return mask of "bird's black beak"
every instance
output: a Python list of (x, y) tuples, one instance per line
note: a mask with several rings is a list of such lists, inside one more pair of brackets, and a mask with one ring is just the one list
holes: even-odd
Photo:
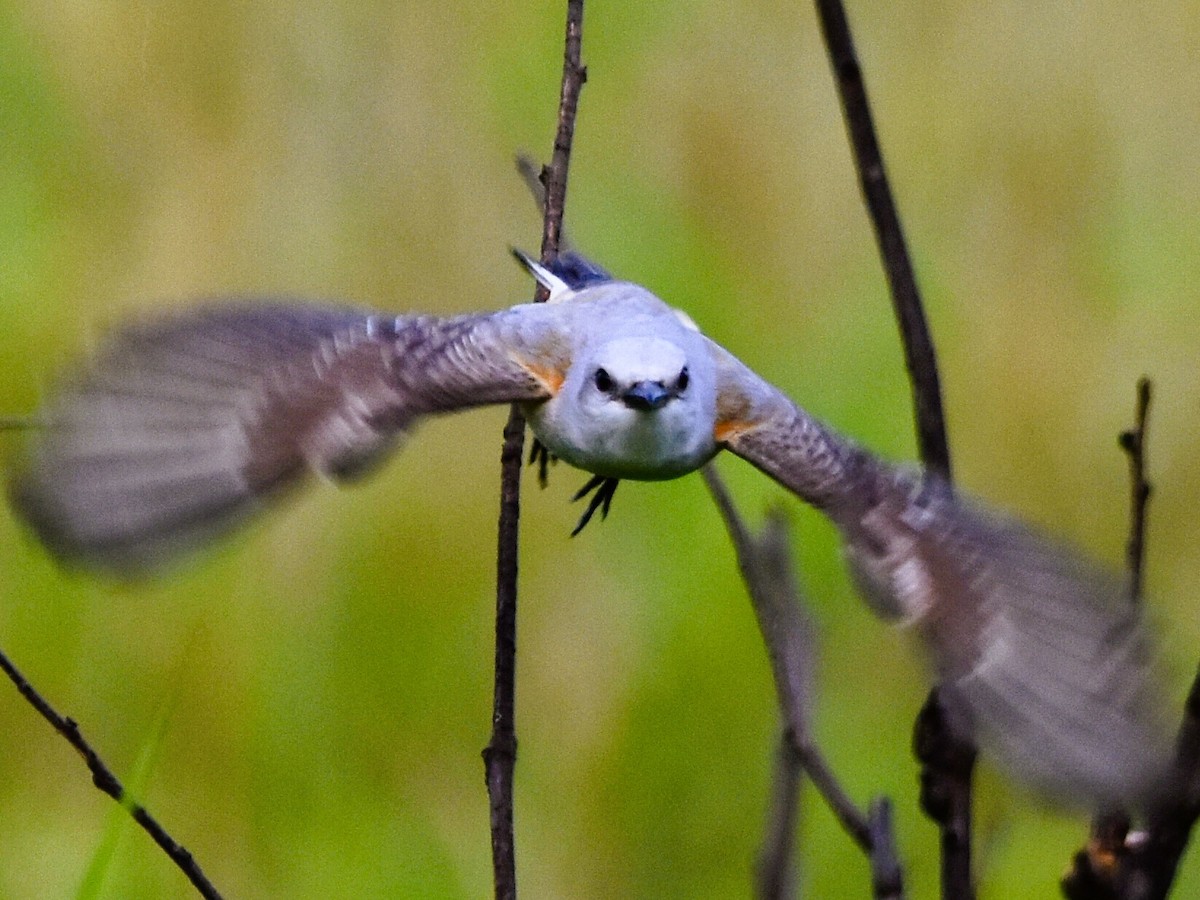
[(661, 408), (672, 398), (673, 394), (659, 381), (637, 381), (621, 394), (621, 398), (627, 407), (641, 411), (652, 411)]

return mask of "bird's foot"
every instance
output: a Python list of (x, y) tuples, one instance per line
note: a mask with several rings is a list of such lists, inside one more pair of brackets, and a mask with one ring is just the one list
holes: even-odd
[(580, 533), (591, 519), (596, 511), (600, 510), (602, 519), (606, 518), (611, 505), (612, 499), (619, 484), (620, 479), (594, 475), (574, 496), (572, 502), (578, 501), (591, 494), (587, 507), (571, 534), (572, 538)]
[(528, 462), (530, 466), (537, 464), (538, 468), (538, 478), (539, 486), (544, 489), (548, 483), (548, 473), (549, 465), (557, 462), (557, 457), (545, 447), (538, 438), (534, 437), (531, 445)]

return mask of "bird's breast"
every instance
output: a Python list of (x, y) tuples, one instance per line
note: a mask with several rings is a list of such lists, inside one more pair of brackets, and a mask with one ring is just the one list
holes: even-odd
[(707, 462), (717, 450), (710, 425), (705, 425), (683, 404), (669, 404), (663, 409), (645, 412), (618, 405), (600, 415), (580, 416), (552, 400), (526, 410), (533, 433), (556, 456), (576, 467), (602, 476), (638, 480), (667, 480), (689, 473)]

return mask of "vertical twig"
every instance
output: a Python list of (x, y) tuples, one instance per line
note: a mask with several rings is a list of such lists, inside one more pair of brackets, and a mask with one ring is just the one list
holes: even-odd
[[(1172, 787), (1149, 817), (1146, 832), (1135, 835), (1129, 832), (1130, 820), (1123, 813), (1109, 813), (1097, 817), (1092, 826), (1088, 844), (1074, 855), (1072, 867), (1060, 884), (1064, 895), (1071, 900), (1160, 900), (1169, 894), (1182, 856), (1200, 813), (1200, 670), (1190, 689), (1176, 743)], [(1144, 584), (1147, 508), (1152, 488), (1147, 476), (1146, 447), (1152, 386), (1145, 376), (1138, 381), (1134, 426), (1119, 435), (1119, 445), (1129, 458), (1131, 502), (1126, 561), (1130, 579), (1130, 602), (1140, 603)]]
[(802, 762), (789, 733), (785, 732), (781, 734), (777, 745), (766, 829), (755, 867), (756, 897), (760, 900), (787, 900), (795, 895), (796, 874), (795, 857), (795, 835), (799, 814), (799, 801), (802, 771)]
[(1130, 595), (1133, 602), (1140, 603), (1142, 597), (1145, 548), (1146, 514), (1152, 488), (1146, 476), (1146, 443), (1149, 411), (1152, 395), (1152, 387), (1148, 378), (1143, 377), (1138, 380), (1134, 428), (1121, 432), (1118, 443), (1128, 457), (1130, 476), (1130, 530), (1127, 545), (1126, 562), (1130, 580)]
[[(1108, 898), (1141, 897), (1142, 884), (1135, 891), (1133, 874), (1144, 862), (1128, 843), (1130, 820), (1127, 813), (1117, 810), (1106, 810), (1097, 815), (1092, 822), (1088, 845), (1074, 855), (1072, 867), (1059, 884), (1065, 896), (1072, 900)], [(1147, 504), (1152, 490), (1146, 475), (1146, 443), (1151, 391), (1150, 381), (1143, 376), (1137, 384), (1134, 426), (1118, 434), (1118, 444), (1128, 458), (1130, 481), (1129, 535), (1126, 547), (1126, 566), (1129, 577), (1129, 598), (1131, 603), (1140, 603), (1142, 598)]]
[[(495, 665), (492, 735), (483, 753), (489, 801), (495, 897), (511, 900), (516, 897), (515, 841), (513, 823), (513, 780), (517, 748), (515, 724), (515, 687), (519, 496), (524, 437), (524, 417), (514, 404), (503, 432), (497, 564)], [(581, 62), (583, 0), (568, 0), (562, 84), (552, 158), (543, 175), (547, 190), (540, 261), (547, 264), (557, 255), (566, 195), (567, 176), (579, 95), (587, 73)], [(543, 302), (548, 294), (539, 286), (534, 300)]]
[[(919, 454), (925, 467), (950, 482), (952, 473), (935, 353), (896, 206), (890, 189), (869, 106), (866, 88), (841, 0), (816, 0), (818, 15), (833, 70), (863, 194), (879, 246), (904, 349), (907, 368), (912, 383)], [(914, 743), (921, 763), (922, 807), (941, 829), (942, 897), (961, 899), (975, 896), (971, 868), (971, 787), (976, 748), (951, 730), (936, 689), (930, 695), (916, 723)]]
[(201, 870), (191, 853), (168, 833), (147, 810), (128, 795), (120, 781), (86, 740), (74, 720), (60, 715), (40, 694), (5, 655), (0, 652), (0, 668), (14, 684), (19, 692), (34, 708), (83, 758), (92, 776), (94, 786), (121, 804), (182, 872), (201, 895), (208, 900), (221, 900), (221, 895)]
[(495, 898), (511, 900), (516, 897), (515, 847), (513, 819), (513, 782), (517, 745), (515, 726), (515, 668), (520, 470), (523, 454), (524, 418), (514, 404), (504, 429), (501, 465), (500, 509), (498, 531), (493, 713), (491, 738), (483, 753), (489, 800)]
[[(1146, 474), (1146, 445), (1151, 386), (1148, 378), (1142, 377), (1137, 383), (1134, 427), (1119, 433), (1118, 444), (1128, 457), (1130, 484), (1129, 534), (1126, 550), (1126, 566), (1129, 578), (1129, 599), (1132, 604), (1140, 604), (1143, 596), (1143, 575), (1145, 567), (1145, 535), (1148, 502), (1152, 489)], [(1076, 856), (1076, 867), (1086, 865), (1093, 875), (1114, 880), (1109, 886), (1116, 895), (1124, 896), (1129, 892), (1128, 876), (1136, 866), (1135, 855), (1130, 852), (1128, 839), (1131, 822), (1128, 814), (1121, 810), (1107, 810), (1099, 813), (1093, 820), (1089, 842), (1085, 852)], [(1070, 892), (1070, 874), (1064, 878), (1064, 891)]]
[(872, 895), (875, 900), (903, 900), (904, 894), (902, 872), (897, 856), (892, 822), (890, 801), (886, 798), (878, 798), (872, 802), (869, 811), (869, 822), (872, 846), (871, 852), (872, 884)]

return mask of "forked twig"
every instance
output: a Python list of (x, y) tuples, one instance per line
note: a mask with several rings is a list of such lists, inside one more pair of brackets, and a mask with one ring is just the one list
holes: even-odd
[[(781, 715), (785, 725), (775, 794), (757, 875), (759, 897), (782, 897), (792, 878), (792, 839), (795, 817), (795, 785), (788, 794), (791, 767), (799, 765), (825, 800), (847, 834), (874, 859), (876, 845), (869, 818), (860, 811), (838, 781), (812, 738), (809, 724), (814, 654), (812, 627), (804, 613), (790, 560), (786, 526), (781, 515), (772, 514), (760, 535), (753, 535), (743, 522), (714, 466), (703, 468), (704, 479), (725, 522), (769, 654)], [(896, 878), (887, 880), (897, 891), (886, 896), (901, 896), (901, 875), (893, 853), (890, 869)]]

